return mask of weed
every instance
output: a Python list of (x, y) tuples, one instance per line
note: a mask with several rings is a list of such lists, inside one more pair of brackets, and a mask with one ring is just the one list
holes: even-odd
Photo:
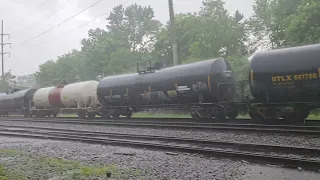
[[(73, 161), (65, 160), (60, 158), (46, 157), (35, 157), (28, 154), (13, 150), (7, 149), (0, 149), (0, 157), (4, 159), (14, 159), (14, 162), (10, 161), (8, 162), (4, 161), (3, 165), (0, 166), (0, 180), (14, 180), (37, 179), (51, 179), (49, 178), (58, 179), (80, 179), (103, 178), (107, 178), (107, 173), (111, 173), (112, 178), (117, 179), (127, 179), (130, 177), (134, 177), (138, 178), (142, 176), (142, 172), (138, 170), (122, 169), (115, 165), (100, 166), (98, 165), (83, 165), (77, 161)], [(11, 157), (15, 157), (19, 154), (19, 158), (9, 158)]]

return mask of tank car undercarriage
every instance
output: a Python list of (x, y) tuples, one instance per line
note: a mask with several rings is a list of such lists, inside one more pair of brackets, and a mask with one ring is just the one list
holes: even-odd
[(59, 109), (30, 109), (30, 110), (25, 112), (24, 115), (24, 117), (35, 117), (40, 118), (49, 117), (53, 116), (51, 117), (56, 117), (58, 115), (59, 111)]
[(196, 120), (209, 119), (214, 118), (215, 120), (222, 121), (226, 119), (226, 118), (230, 119), (234, 119), (238, 116), (239, 112), (237, 105), (233, 104), (211, 104), (206, 106), (196, 105), (191, 107), (190, 110), (191, 117)]
[(103, 108), (99, 111), (99, 115), (104, 118), (119, 118), (120, 116), (124, 116), (128, 118), (132, 116), (133, 112), (146, 111), (151, 109), (176, 110), (181, 110), (190, 112), (191, 117), (196, 121), (212, 119), (213, 118), (216, 120), (225, 120), (226, 118), (230, 119), (234, 119), (238, 116), (239, 112), (239, 106), (235, 103), (223, 103), (219, 104), (207, 103), (199, 103), (197, 104), (168, 104), (154, 105), (128, 106), (110, 106), (107, 108)]
[(262, 103), (256, 104), (251, 104), (251, 106), (249, 109), (249, 114), (252, 119), (256, 122), (263, 122), (267, 120), (281, 120), (287, 123), (294, 124), (304, 124), (305, 119), (309, 116), (309, 114), (312, 109), (316, 109), (320, 104), (310, 103), (297, 103), (293, 102), (291, 103), (276, 103), (266, 104)]
[(89, 118), (94, 118), (98, 113), (99, 108), (97, 107), (87, 107), (69, 108), (50, 108), (48, 109), (44, 108), (40, 109), (38, 108), (32, 107), (28, 110), (25, 110), (24, 113), (24, 117), (35, 117), (39, 118), (50, 117), (55, 117), (60, 113), (72, 113), (70, 114), (76, 113), (79, 118), (84, 119), (88, 117)]
[(6, 117), (9, 116), (9, 112), (0, 112), (0, 116)]
[(98, 109), (94, 108), (81, 108), (83, 109), (78, 109), (77, 112), (78, 117), (82, 119), (85, 119), (86, 117), (89, 118), (95, 118), (98, 113)]
[(120, 116), (124, 116), (128, 118), (132, 118), (131, 117), (134, 111), (136, 111), (136, 108), (126, 107), (107, 107), (109, 108), (104, 108), (100, 109), (99, 113), (98, 113), (101, 117), (106, 118), (112, 118), (116, 119), (120, 117)]

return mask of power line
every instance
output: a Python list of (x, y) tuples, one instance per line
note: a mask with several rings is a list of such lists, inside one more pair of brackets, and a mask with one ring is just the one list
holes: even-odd
[[(107, 12), (102, 14), (97, 17), (96, 18), (89, 21), (88, 22), (81, 25), (71, 30), (56, 37), (44, 43), (37, 46), (38, 47), (49, 43), (62, 37), (71, 33), (72, 32), (73, 32), (80, 28), (84, 27), (94, 21), (105, 15), (109, 14), (111, 12), (109, 11)], [(133, 0), (128, 0), (121, 5), (123, 5), (127, 4), (129, 2)]]
[(78, 15), (91, 8), (101, 2), (105, 0), (98, 0), (98, 1), (88, 7), (84, 9), (78, 13), (68, 18), (60, 23), (49, 29), (29, 39), (23, 42), (18, 44), (17, 46), (20, 45), (24, 44), (30, 41), (39, 37), (44, 34), (45, 34), (50, 31), (56, 28), (70, 20), (74, 18)]
[(72, 3), (76, 0), (69, 0), (63, 4), (54, 11), (43, 18), (47, 18), (50, 17), (57, 12), (67, 5)]
[[(22, 30), (24, 31), (28, 28), (40, 22), (41, 20), (46, 19), (50, 17), (54, 14), (58, 12), (62, 9), (69, 4), (73, 3), (75, 0), (69, 0), (63, 4), (57, 8), (57, 9), (50, 13), (46, 15), (37, 21), (29, 25)], [(21, 32), (20, 30), (18, 33)]]
[(61, 35), (46, 42), (43, 44), (37, 46), (39, 46), (50, 43), (51, 42), (57, 39), (61, 38), (61, 37), (71, 33), (72, 32), (73, 32), (80, 28), (84, 27), (93, 21), (96, 20), (101, 17), (109, 13), (110, 12), (106, 13), (105, 13), (96, 18), (91, 20), (86, 23), (79, 26), (73, 29), (72, 30), (62, 34)]
[[(42, 7), (47, 4), (47, 3), (51, 1), (52, 0), (46, 0), (45, 2), (36, 8), (37, 9)], [(33, 11), (29, 13), (30, 14), (26, 16), (28, 16), (32, 15), (35, 11)]]
[[(30, 16), (35, 12), (37, 11), (34, 11), (38, 9), (41, 8), (45, 5), (51, 1), (52, 0), (46, 0), (45, 2), (40, 5), (36, 7), (35, 10), (33, 10), (26, 16), (23, 16), (24, 19), (25, 18)], [(14, 23), (21, 20), (22, 18), (22, 17), (20, 18), (16, 21), (12, 23), (11, 24), (9, 27), (10, 29)]]

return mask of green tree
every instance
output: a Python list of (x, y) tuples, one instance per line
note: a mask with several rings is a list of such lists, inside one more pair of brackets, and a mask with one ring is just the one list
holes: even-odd
[[(200, 17), (195, 13), (193, 14), (189, 13), (187, 14), (179, 14), (175, 17), (177, 33), (178, 49), (178, 55), (182, 62), (192, 55), (189, 49), (192, 44), (199, 41), (197, 34), (201, 31)], [(169, 22), (157, 35), (156, 38), (156, 42), (154, 46), (154, 54), (156, 59), (160, 61), (167, 61), (168, 64), (172, 64), (172, 50), (169, 32)]]
[(75, 50), (71, 51), (73, 52), (70, 52), (58, 57), (57, 61), (50, 60), (43, 64), (39, 66), (39, 71), (34, 74), (35, 77), (39, 86), (44, 87), (56, 85), (64, 80), (70, 83), (77, 81), (77, 77), (83, 80), (85, 80), (84, 67), (83, 61), (81, 61), (79, 52)]
[(288, 35), (288, 43), (292, 46), (307, 44), (309, 44), (320, 43), (320, 1), (318, 0), (303, 0), (303, 1), (297, 8), (297, 13), (296, 13), (288, 18), (289, 22), (286, 31)]
[(56, 64), (56, 62), (52, 60), (49, 60), (43, 64), (39, 65), (39, 71), (38, 71), (35, 73), (34, 74), (38, 84), (42, 87), (49, 86), (51, 86), (53, 84), (52, 80), (57, 77)]
[[(243, 56), (247, 54), (247, 48), (244, 42), (246, 40), (247, 36), (242, 20), (243, 16), (238, 10), (232, 17), (224, 7), (224, 3), (220, 0), (205, 0), (199, 13), (180, 14), (176, 16), (178, 46), (179, 53), (179, 57), (182, 61), (182, 63), (186, 63), (210, 58), (236, 56)], [(168, 59), (172, 60), (172, 52), (168, 34), (168, 25), (157, 35), (157, 41), (155, 44), (155, 54), (158, 59)]]
[(110, 75), (121, 74), (131, 72), (135, 72), (136, 70), (136, 62), (138, 62), (140, 60), (141, 56), (140, 54), (136, 52), (132, 52), (129, 50), (125, 48), (120, 48), (116, 51), (111, 53), (111, 57), (110, 61), (108, 65), (105, 69), (105, 75)]
[(248, 25), (252, 35), (254, 35), (254, 39), (252, 44), (256, 44), (256, 46), (267, 48), (275, 48), (287, 46), (294, 46), (306, 44), (317, 43), (319, 42), (319, 12), (320, 12), (318, 0), (256, 0), (254, 6), (254, 15), (250, 19)]
[(149, 51), (153, 44), (155, 37), (155, 35), (159, 30), (162, 24), (157, 20), (155, 18), (153, 9), (149, 6), (148, 7), (135, 4), (132, 4), (124, 9), (122, 5), (116, 6), (113, 11), (106, 20), (109, 20), (109, 25), (106, 26), (109, 31), (115, 38), (119, 45), (123, 47), (128, 47), (133, 52), (142, 52)]
[(96, 79), (97, 75), (110, 75), (128, 72), (134, 72), (138, 61), (144, 65), (147, 61), (152, 58), (153, 47), (156, 33), (158, 32), (161, 26), (160, 22), (154, 18), (154, 12), (151, 7), (136, 5), (138, 4), (133, 4), (125, 8), (121, 5), (114, 7), (107, 19), (109, 22), (105, 29), (98, 28), (88, 30), (88, 37), (81, 40), (81, 50), (79, 51), (74, 50), (58, 57), (56, 61), (51, 60), (39, 66), (39, 71), (34, 74), (37, 81), (40, 86), (51, 86), (64, 80), (70, 83), (80, 80), (85, 80)]
[(82, 39), (81, 42), (82, 47), (81, 48), (81, 52), (79, 52), (79, 59), (83, 60), (83, 63), (86, 68), (82, 71), (85, 78), (83, 79), (93, 79), (99, 74), (105, 73), (104, 72), (104, 68), (107, 63), (108, 65), (108, 59), (110, 59), (110, 53), (114, 50), (112, 46), (112, 38), (105, 30), (97, 28), (96, 30), (90, 29), (87, 36), (90, 36), (86, 39)]
[[(121, 5), (114, 7), (107, 19), (109, 22), (105, 29), (97, 28), (88, 30), (88, 37), (81, 40), (81, 49), (78, 51), (74, 50), (58, 57), (57, 60), (51, 60), (39, 66), (39, 71), (35, 73), (35, 77), (38, 83), (42, 86), (50, 86), (55, 84), (64, 80), (70, 83), (80, 80), (96, 79), (97, 75), (112, 75), (132, 72), (136, 72), (136, 63), (139, 62), (141, 69), (149, 65), (149, 61), (167, 61), (167, 63), (172, 61), (172, 53), (168, 28), (168, 24), (162, 26), (160, 22), (154, 18), (154, 10), (149, 6), (142, 6), (133, 4), (125, 8)], [(195, 13), (180, 14), (176, 15), (179, 55), (183, 63), (198, 61), (211, 58), (222, 57), (228, 58), (233, 66), (243, 66), (242, 61), (247, 54), (248, 47), (244, 44), (247, 38), (247, 34), (243, 20), (243, 16), (238, 10), (231, 16), (224, 7), (224, 3), (220, 0), (204, 0), (203, 5), (200, 11)]]
[(4, 82), (1, 75), (0, 86), (0, 91), (3, 93), (7, 92), (11, 92), (13, 88), (15, 88), (17, 84), (16, 77), (14, 74), (13, 75), (10, 69), (9, 71), (4, 73)]

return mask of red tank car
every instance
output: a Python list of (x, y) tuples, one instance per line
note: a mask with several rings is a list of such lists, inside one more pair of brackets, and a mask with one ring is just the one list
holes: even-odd
[(54, 108), (63, 108), (64, 106), (61, 101), (61, 92), (63, 88), (64, 87), (57, 87), (55, 88), (50, 91), (48, 96), (49, 102)]

